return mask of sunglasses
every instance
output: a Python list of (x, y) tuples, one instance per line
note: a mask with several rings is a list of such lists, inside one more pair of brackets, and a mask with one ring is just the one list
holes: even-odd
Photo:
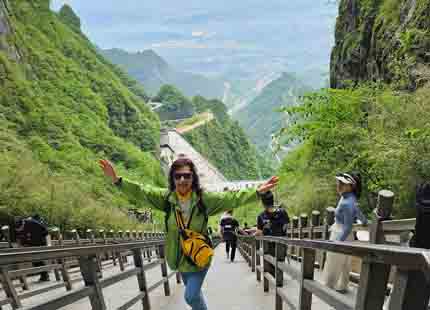
[(175, 180), (181, 180), (179, 179), (184, 178), (184, 180), (190, 180), (192, 177), (192, 173), (175, 173), (174, 176)]

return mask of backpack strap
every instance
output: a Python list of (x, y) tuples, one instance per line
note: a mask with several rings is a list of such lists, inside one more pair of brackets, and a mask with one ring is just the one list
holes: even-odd
[[(203, 234), (204, 233), (203, 230), (204, 226), (207, 225), (208, 221), (208, 217), (207, 210), (202, 198), (202, 194), (201, 191), (198, 195), (198, 199), (197, 204), (198, 212), (203, 212), (204, 220), (202, 226), (200, 230)], [(196, 208), (194, 207), (191, 213), (190, 217), (186, 226), (187, 229), (189, 229), (194, 213)]]
[[(168, 220), (172, 211), (172, 207), (169, 200), (172, 193), (173, 192), (169, 191), (168, 192), (165, 197), (164, 201), (165, 205), (164, 204), (165, 218), (165, 226), (166, 234), (168, 231)], [(204, 203), (203, 204), (202, 193), (201, 191), (198, 195), (198, 199), (197, 206), (199, 210), (199, 212), (203, 212), (204, 220), (201, 230), (202, 231), (204, 227), (204, 225), (207, 225), (209, 217), (208, 216), (207, 209)], [(193, 209), (186, 227), (188, 229), (190, 225), (194, 212), (195, 207)], [(177, 216), (176, 213), (175, 216)]]

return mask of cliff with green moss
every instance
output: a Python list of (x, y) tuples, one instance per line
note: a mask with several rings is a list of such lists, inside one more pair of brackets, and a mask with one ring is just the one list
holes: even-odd
[(65, 228), (76, 227), (85, 228), (131, 226), (137, 225), (127, 219), (126, 212), (129, 207), (145, 207), (112, 187), (104, 178), (96, 160), (103, 157), (114, 162), (122, 173), (145, 182), (162, 185), (165, 181), (159, 163), (153, 155), (158, 153), (160, 123), (157, 115), (153, 113), (145, 102), (146, 94), (140, 85), (119, 69), (105, 60), (79, 29), (80, 21), (70, 8), (63, 9), (58, 14), (51, 11), (48, 0), (0, 0), (0, 212), (12, 215), (28, 215), (38, 212), (51, 223)]
[(430, 80), (430, 1), (426, 0), (341, 0), (339, 8), (339, 14), (336, 25), (335, 38), (335, 45), (331, 58), (331, 87), (336, 88), (344, 87), (364, 81), (382, 81), (392, 84), (398, 88), (412, 90), (423, 85)]

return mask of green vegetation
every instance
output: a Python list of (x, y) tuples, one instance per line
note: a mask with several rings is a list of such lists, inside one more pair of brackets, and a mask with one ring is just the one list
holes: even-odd
[(193, 146), (198, 151), (223, 173), (226, 178), (233, 180), (254, 180), (271, 175), (273, 171), (269, 164), (265, 160), (261, 158), (256, 149), (250, 142), (240, 125), (229, 117), (225, 106), (221, 101), (215, 100), (207, 100), (202, 97), (194, 97), (192, 102), (197, 112), (203, 112), (209, 110), (214, 114), (215, 119), (206, 124), (186, 133), (184, 136)]
[(280, 170), (282, 186), (281, 196), (291, 213), (308, 212), (315, 209), (322, 210), (337, 203), (334, 174), (343, 171), (357, 171), (362, 174), (364, 182), (364, 190), (360, 205), (368, 213), (372, 205), (372, 193), (382, 189), (390, 189), (396, 194), (394, 214), (398, 217), (414, 216), (414, 187), (420, 181), (430, 177), (430, 163), (428, 159), (430, 155), (430, 126), (428, 120), (430, 116), (430, 107), (428, 103), (430, 88), (423, 88), (414, 93), (401, 93), (383, 85), (363, 85), (355, 88), (338, 90), (330, 89), (306, 95), (302, 104), (284, 109), (296, 121), (284, 129), (284, 137), (289, 141), (301, 142), (299, 146), (289, 153), (285, 159)]
[(185, 120), (180, 123), (175, 127), (177, 128), (181, 128), (191, 126), (203, 121), (207, 120), (210, 116), (211, 115), (210, 112), (206, 111), (205, 112), (193, 115), (192, 117)]
[(403, 0), (380, 0), (376, 1), (362, 0), (353, 2), (355, 9), (351, 11), (351, 0), (342, 0), (340, 4), (339, 16), (336, 26), (336, 44), (332, 52), (331, 73), (332, 87), (347, 87), (351, 80), (355, 83), (370, 81), (383, 81), (398, 89), (412, 91), (426, 84), (430, 79), (427, 74), (422, 74), (421, 66), (428, 66), (430, 62), (430, 56), (428, 52), (430, 48), (430, 36), (428, 32), (430, 28), (430, 19), (428, 13), (430, 9), (430, 2), (426, 0), (409, 1)]
[(49, 11), (49, 1), (36, 1), (16, 0), (9, 3), (10, 9), (9, 21), (13, 31), (4, 38), (8, 46), (19, 50), (20, 59), (16, 62), (8, 53), (8, 49), (0, 49), (0, 168), (0, 207), (10, 215), (28, 215), (36, 211), (46, 217), (50, 223), (65, 228), (136, 227), (136, 223), (128, 220), (124, 211), (131, 207), (145, 207), (112, 187), (103, 177), (96, 160), (102, 157), (110, 159), (118, 166), (122, 174), (144, 182), (163, 185), (165, 181), (158, 162), (150, 153), (157, 153), (160, 126), (158, 117), (148, 107), (144, 101), (145, 94), (136, 82), (101, 57), (91, 43), (80, 33), (65, 24), (64, 19), (78, 27), (76, 16), (66, 8), (60, 12), (61, 22), (56, 13)]
[(80, 19), (75, 13), (69, 5), (65, 4), (66, 5), (63, 5), (58, 14), (60, 20), (68, 26), (75, 31), (79, 33), (81, 32), (81, 23)]
[(284, 73), (281, 77), (275, 80), (265, 87), (260, 95), (234, 115), (254, 143), (264, 151), (270, 143), (272, 134), (274, 134), (285, 125), (285, 114), (279, 113), (279, 109), (286, 104), (294, 104), (301, 95), (305, 92), (306, 88), (296, 77), (290, 74)]
[(153, 99), (154, 102), (159, 102), (164, 104), (156, 111), (159, 115), (161, 120), (171, 120), (187, 118), (191, 117), (194, 113), (194, 108), (190, 100), (183, 95), (178, 89), (171, 85), (163, 85), (157, 95)]

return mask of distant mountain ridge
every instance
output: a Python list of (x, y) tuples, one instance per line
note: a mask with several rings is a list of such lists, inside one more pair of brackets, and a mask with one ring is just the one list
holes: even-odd
[(142, 83), (149, 94), (153, 95), (158, 92), (162, 85), (170, 84), (176, 87), (187, 96), (193, 96), (200, 95), (209, 98), (214, 98), (221, 99), (224, 93), (224, 82), (220, 80), (211, 79), (204, 76), (187, 72), (177, 71), (173, 68), (161, 57), (152, 50), (146, 50), (135, 53), (131, 53), (124, 50), (115, 48), (116, 49), (101, 50), (101, 53), (112, 62), (126, 70), (132, 76)]
[(267, 85), (260, 94), (251, 102), (235, 113), (233, 114), (233, 118), (237, 119), (248, 135), (254, 143), (261, 148), (265, 149), (271, 140), (271, 135), (275, 133), (282, 128), (283, 122), (285, 120), (284, 115), (276, 110), (286, 105), (296, 102), (297, 98), (305, 93), (309, 88), (293, 74), (287, 73), (283, 73), (280, 77)]

